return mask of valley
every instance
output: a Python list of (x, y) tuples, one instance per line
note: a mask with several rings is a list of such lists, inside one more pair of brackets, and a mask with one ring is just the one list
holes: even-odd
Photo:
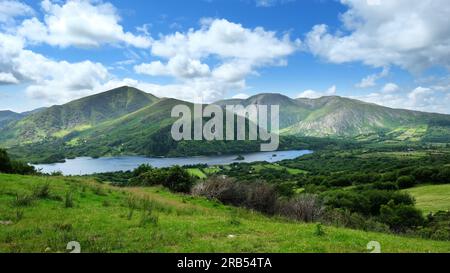
[[(100, 157), (109, 156), (191, 156), (259, 152), (261, 141), (175, 141), (170, 137), (171, 126), (177, 120), (171, 117), (171, 111), (175, 105), (182, 104), (192, 108), (194, 104), (173, 99), (160, 98), (131, 87), (122, 87), (61, 105), (39, 110), (26, 115), (9, 119), (10, 114), (3, 114), (5, 120), (0, 128), (0, 147), (7, 148), (14, 157), (34, 163), (52, 163), (82, 156)], [(214, 104), (225, 107), (229, 103), (244, 105), (280, 105), (280, 150), (305, 149), (313, 150), (318, 147), (350, 142), (366, 144), (407, 145), (417, 145), (422, 142), (435, 143), (450, 143), (450, 116), (445, 115), (393, 109), (340, 97), (325, 97), (317, 99), (292, 99), (280, 94), (260, 94), (244, 100), (219, 101)]]
[[(251, 105), (280, 105), (280, 150), (275, 152), (259, 153), (261, 141), (174, 141), (170, 135), (173, 122), (171, 111), (175, 105), (182, 104), (194, 109), (194, 104), (168, 98), (160, 98), (131, 87), (123, 87), (60, 105), (20, 114), (0, 111), (0, 252), (65, 252), (67, 242), (78, 241), (85, 252), (318, 252), (366, 252), (369, 241), (380, 241), (384, 252), (449, 252), (450, 228), (450, 201), (447, 197), (450, 180), (450, 116), (388, 108), (351, 99), (333, 96), (316, 99), (294, 99), (278, 94), (260, 94), (249, 98), (215, 102), (220, 108), (230, 104)], [(35, 168), (27, 163), (39, 164)]]

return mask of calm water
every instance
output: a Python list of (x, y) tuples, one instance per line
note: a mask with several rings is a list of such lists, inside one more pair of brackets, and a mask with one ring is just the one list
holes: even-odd
[(168, 167), (176, 165), (192, 165), (197, 164), (220, 165), (225, 165), (237, 162), (256, 162), (260, 161), (275, 162), (289, 159), (293, 159), (313, 152), (306, 150), (298, 150), (296, 151), (261, 152), (258, 153), (244, 154), (245, 160), (240, 161), (236, 161), (237, 155), (209, 156), (174, 158), (165, 158), (129, 157), (107, 157), (94, 159), (89, 157), (84, 157), (68, 160), (64, 163), (33, 165), (38, 169), (45, 173), (49, 173), (57, 171), (61, 171), (65, 175), (85, 175), (98, 173), (133, 170), (142, 164), (148, 164), (154, 167)]

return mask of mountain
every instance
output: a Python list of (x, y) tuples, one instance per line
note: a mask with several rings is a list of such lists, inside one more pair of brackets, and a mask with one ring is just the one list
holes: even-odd
[(22, 115), (18, 113), (10, 111), (0, 111), (0, 129), (4, 127), (11, 122), (16, 121), (22, 118)]
[(33, 143), (45, 140), (50, 137), (62, 137), (74, 131), (82, 131), (96, 126), (103, 122), (117, 118), (136, 111), (142, 108), (158, 101), (159, 99), (152, 95), (131, 87), (122, 87), (113, 90), (76, 100), (63, 105), (58, 105), (32, 113), (20, 120), (3, 128), (0, 138), (0, 142), (4, 143), (8, 146), (26, 143)]
[(280, 105), (280, 126), (282, 135), (325, 137), (347, 137), (352, 138), (373, 136), (380, 137), (386, 137), (399, 140), (418, 140), (438, 134), (450, 133), (450, 115), (436, 114), (390, 108), (343, 97), (331, 96), (314, 99), (300, 98), (295, 100), (280, 94), (260, 94), (244, 100), (237, 99), (220, 101), (216, 103), (221, 106), (238, 103), (245, 106), (263, 104), (268, 105), (275, 104)]
[[(69, 157), (82, 156), (127, 155), (168, 156), (250, 152), (259, 150), (258, 142), (194, 141), (175, 142), (171, 137), (171, 126), (176, 119), (171, 117), (171, 110), (175, 105), (184, 104), (192, 108), (194, 104), (174, 99), (158, 98), (150, 94), (131, 87), (122, 87), (113, 90), (76, 100), (63, 105), (54, 106), (36, 111), (27, 115), (7, 112), (1, 112), (0, 119), (9, 121), (0, 130), (0, 146), (8, 148), (17, 156), (38, 161), (55, 161)], [(280, 94), (261, 94), (245, 99), (224, 100), (214, 103), (221, 106), (232, 104), (253, 105), (280, 105), (280, 125), (282, 140), (291, 137), (327, 137), (357, 140), (396, 141), (413, 141), (450, 142), (450, 116), (389, 108), (356, 100), (334, 96), (315, 99), (293, 99)], [(300, 148), (299, 142), (286, 141), (294, 148)]]

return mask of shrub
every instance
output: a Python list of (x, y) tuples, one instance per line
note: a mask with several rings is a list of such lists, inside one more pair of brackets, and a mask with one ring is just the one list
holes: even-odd
[(34, 167), (24, 163), (16, 161), (11, 160), (9, 156), (5, 150), (1, 149), (0, 150), (0, 173), (9, 173), (26, 175), (27, 174), (34, 174), (36, 173), (36, 169)]
[(397, 183), (389, 182), (375, 182), (377, 183), (373, 183), (371, 188), (373, 189), (380, 190), (384, 190), (395, 191), (399, 190), (399, 187)]
[(12, 164), (10, 159), (8, 155), (5, 150), (1, 149), (0, 150), (0, 172), (7, 173), (11, 172), (12, 168)]
[(33, 194), (36, 198), (40, 199), (44, 199), (49, 198), (51, 194), (50, 191), (50, 184), (48, 183), (46, 183), (40, 186), (36, 186), (33, 190)]
[(324, 230), (323, 225), (320, 223), (318, 223), (315, 227), (315, 233), (313, 233), (317, 236), (324, 236), (326, 234)]
[(244, 192), (247, 192), (247, 197), (244, 204), (247, 208), (254, 209), (254, 210), (269, 214), (273, 214), (275, 212), (275, 208), (277, 199), (277, 194), (273, 186), (263, 182), (258, 182), (254, 183), (250, 183), (244, 187)]
[(147, 164), (142, 164), (137, 168), (133, 170), (132, 175), (135, 177), (141, 176), (140, 175), (153, 170), (154, 168), (151, 166)]
[(203, 196), (209, 199), (215, 199), (219, 200), (224, 203), (229, 204), (234, 204), (238, 205), (240, 202), (236, 200), (241, 200), (245, 198), (242, 192), (237, 192), (238, 188), (234, 179), (229, 178), (222, 176), (213, 176), (206, 181), (198, 184), (193, 187), (192, 191), (192, 195)]
[(130, 196), (127, 200), (127, 205), (129, 209), (129, 212), (127, 218), (129, 220), (131, 220), (133, 216), (134, 212), (138, 207), (138, 204), (136, 198)]
[(18, 222), (22, 220), (24, 216), (24, 211), (20, 209), (16, 209), (15, 214), (15, 218), (16, 222)]
[(176, 166), (169, 169), (168, 172), (167, 176), (164, 182), (163, 181), (163, 186), (167, 187), (169, 189), (174, 192), (189, 193), (195, 181), (194, 179), (186, 170), (179, 166)]
[(412, 176), (402, 176), (397, 179), (397, 180), (398, 187), (401, 189), (405, 189), (414, 187), (416, 184), (416, 182)]
[(356, 213), (352, 213), (348, 210), (336, 209), (328, 209), (324, 211), (321, 221), (327, 224), (332, 225), (339, 227), (343, 227), (368, 231), (381, 232), (390, 232), (389, 226), (385, 224), (380, 222), (373, 218), (367, 218), (360, 214)]
[(389, 201), (393, 200), (396, 204), (413, 205), (415, 200), (408, 194), (395, 191), (375, 190), (357, 190), (353, 191), (349, 190), (336, 190), (326, 192), (322, 195), (326, 206), (334, 208), (339, 208), (353, 212), (359, 213), (364, 215), (379, 216), (381, 205), (386, 205)]
[(130, 182), (131, 185), (148, 186), (162, 185), (165, 180), (166, 180), (167, 176), (167, 171), (163, 169), (152, 169), (144, 173), (142, 173), (137, 177), (133, 178)]
[(237, 182), (233, 179), (221, 176), (210, 177), (207, 181), (198, 184), (192, 189), (192, 194), (196, 195), (203, 196), (209, 199), (216, 199), (225, 204), (244, 207), (266, 213), (271, 214), (275, 212), (275, 208), (277, 197), (276, 191), (273, 186), (266, 183), (261, 182), (245, 183)]
[(277, 208), (279, 214), (295, 220), (306, 222), (313, 222), (317, 220), (321, 217), (324, 210), (323, 204), (317, 195), (311, 194), (303, 194), (287, 201), (279, 201)]
[(100, 185), (97, 185), (92, 188), (93, 193), (99, 196), (107, 196), (106, 192), (104, 190)]
[(158, 216), (157, 216), (153, 214), (154, 206), (155, 206), (154, 202), (148, 199), (142, 199), (142, 205), (143, 211), (140, 223), (140, 226), (144, 227), (148, 225), (149, 224), (156, 226), (158, 223)]
[(30, 195), (21, 195), (17, 194), (15, 199), (13, 201), (13, 206), (20, 207), (24, 207), (32, 205), (35, 199), (34, 200), (34, 196)]
[(416, 228), (424, 224), (424, 219), (421, 211), (410, 205), (399, 204), (395, 204), (395, 201), (391, 201), (386, 205), (382, 205), (380, 210), (380, 214), (379, 221), (389, 225), (390, 229), (396, 232), (405, 232), (411, 229)]
[(64, 199), (64, 207), (67, 208), (73, 208), (74, 206), (73, 194), (71, 192), (67, 192)]

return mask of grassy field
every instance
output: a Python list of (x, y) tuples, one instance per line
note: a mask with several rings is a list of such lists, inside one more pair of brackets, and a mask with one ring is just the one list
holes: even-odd
[(241, 209), (232, 208), (205, 199), (173, 194), (162, 188), (117, 188), (81, 178), (51, 178), (9, 175), (0, 174), (0, 252), (67, 252), (66, 246), (69, 241), (79, 241), (82, 252), (329, 252), (369, 252), (366, 248), (369, 241), (380, 241), (383, 252), (450, 252), (450, 243), (433, 241), (330, 227), (323, 227), (324, 235), (317, 234), (317, 224), (302, 224), (279, 218), (269, 218), (260, 214)]
[(200, 179), (206, 179), (207, 177), (207, 176), (201, 169), (197, 168), (190, 168), (186, 170), (190, 173), (189, 174)]
[(254, 171), (259, 172), (266, 169), (271, 169), (279, 171), (281, 170), (285, 170), (290, 174), (295, 175), (299, 174), (306, 173), (305, 171), (298, 169), (290, 168), (281, 166), (277, 164), (256, 164), (258, 165), (253, 165), (252, 167)]
[(415, 197), (416, 201), (416, 206), (422, 210), (427, 214), (430, 212), (436, 212), (441, 210), (446, 211), (450, 210), (450, 184), (443, 185), (433, 185), (421, 186), (406, 190), (408, 192)]

